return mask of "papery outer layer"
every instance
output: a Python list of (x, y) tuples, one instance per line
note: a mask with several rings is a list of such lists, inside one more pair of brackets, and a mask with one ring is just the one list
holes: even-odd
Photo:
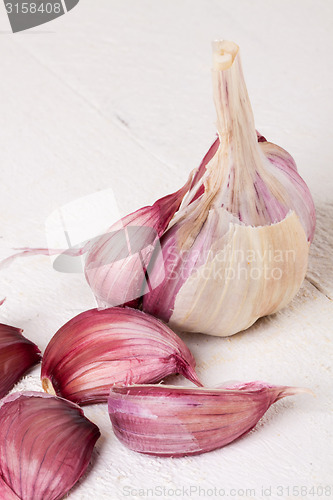
[[(290, 193), (288, 199), (285, 203), (286, 207), (283, 213), (287, 214), (287, 212), (293, 209), (300, 218), (303, 227), (306, 233), (308, 241), (312, 242), (314, 236), (316, 219), (314, 203), (308, 187), (298, 173), (296, 163), (290, 154), (282, 148), (275, 144), (266, 140), (258, 131), (256, 131), (258, 144), (257, 145), (261, 155), (261, 160), (265, 162), (265, 167), (274, 174), (270, 181), (271, 183), (275, 184), (275, 179), (280, 181), (283, 187)], [(205, 192), (205, 178), (202, 179), (206, 171), (210, 161), (214, 158), (220, 146), (220, 138), (218, 137), (214, 142), (202, 161), (195, 175), (191, 186), (192, 194), (186, 197), (182, 206), (182, 210)], [(255, 199), (263, 188), (263, 182), (257, 173), (253, 182), (255, 191), (253, 202), (255, 208), (257, 204)], [(228, 191), (232, 191), (230, 180), (233, 176), (232, 171), (225, 175), (225, 179), (228, 179)], [(266, 223), (273, 223), (278, 221), (278, 217), (274, 213), (267, 219)], [(262, 194), (263, 204), (268, 203), (274, 200), (264, 199), (267, 195), (269, 186), (267, 186), (266, 193)], [(228, 209), (228, 203), (221, 203), (221, 205)], [(176, 216), (181, 217), (181, 210)], [(235, 215), (238, 212), (234, 210)], [(249, 225), (255, 225), (253, 222)], [(264, 160), (262, 153), (266, 159)]]
[(158, 319), (135, 309), (115, 307), (115, 308), (100, 310), (94, 309), (80, 314), (64, 325), (53, 337), (47, 347), (43, 357), (41, 375), (44, 389), (48, 392), (54, 392), (61, 396), (80, 404), (92, 403), (106, 401), (112, 384), (154, 383), (171, 374), (180, 373), (198, 385), (201, 385), (195, 372), (195, 361), (188, 348), (180, 338)]
[(0, 399), (8, 392), (27, 370), (36, 364), (41, 360), (40, 350), (36, 345), (22, 335), (22, 330), (18, 328), (0, 323)]
[[(204, 226), (189, 252), (176, 253), (177, 235), (172, 235), (172, 228), (169, 236), (162, 240), (162, 253), (156, 256), (155, 273), (159, 268), (159, 259), (164, 259), (165, 267), (169, 272), (160, 286), (144, 296), (144, 310), (169, 322), (172, 327), (182, 330), (197, 332), (220, 336), (232, 335), (251, 326), (260, 317), (273, 313), (286, 306), (298, 291), (305, 277), (309, 247), (304, 231), (297, 216), (294, 212), (288, 215), (284, 221), (270, 226), (260, 227), (251, 227), (228, 222), (227, 214), (220, 216), (217, 210), (211, 210)], [(223, 230), (221, 223), (222, 219), (227, 225), (227, 232)], [(178, 275), (185, 278), (184, 282), (178, 279)], [(223, 235), (218, 239), (219, 234)]]
[[(6, 493), (3, 480), (10, 490), (21, 500), (57, 500), (63, 497), (84, 473), (89, 463), (94, 446), (100, 434), (97, 426), (84, 417), (82, 410), (75, 404), (60, 398), (37, 392), (28, 392), (24, 393), (14, 393), (2, 400), (0, 410), (0, 479), (0, 492)], [(8, 493), (8, 496), (2, 496), (2, 500), (11, 500), (16, 498)]]
[(215, 206), (221, 206), (225, 208), (242, 222), (252, 226), (268, 225), (283, 220), (290, 211), (294, 210), (300, 219), (309, 241), (313, 238), (315, 219), (313, 200), (307, 186), (298, 174), (293, 159), (286, 151), (270, 143), (258, 141), (252, 110), (243, 75), (238, 45), (223, 40), (214, 46), (214, 58), (221, 51), (232, 56), (229, 68), (221, 69), (214, 59), (213, 69), (213, 91), (218, 120), (217, 124), (220, 140), (219, 148), (211, 163), (207, 167), (207, 179), (202, 178), (206, 183), (209, 194), (215, 196), (211, 203)]
[(233, 384), (230, 388), (224, 387), (220, 389), (193, 388), (158, 385), (158, 386), (141, 385), (128, 387), (112, 387), (108, 401), (109, 414), (115, 434), (122, 443), (134, 451), (153, 455), (178, 457), (203, 453), (225, 446), (251, 430), (274, 402), (284, 397), (302, 392), (309, 392), (305, 389), (282, 386), (274, 386), (261, 382), (249, 382), (251, 383)]
[[(146, 279), (146, 273), (152, 254), (162, 235), (179, 206), (192, 181), (192, 172), (188, 180), (181, 189), (156, 201), (152, 206), (144, 207), (126, 216), (112, 226), (106, 234), (97, 240), (90, 250), (86, 258), (85, 269), (86, 278), (100, 305), (110, 306), (127, 305), (136, 306), (141, 295)], [(148, 279), (149, 286), (156, 285)]]

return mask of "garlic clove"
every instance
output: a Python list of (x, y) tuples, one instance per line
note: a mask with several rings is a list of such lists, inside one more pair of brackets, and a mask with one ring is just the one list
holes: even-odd
[[(186, 192), (191, 184), (193, 175), (191, 173), (185, 185), (179, 190), (158, 200), (151, 206), (144, 207), (126, 216), (112, 226), (107, 233), (94, 243), (88, 253), (85, 264), (85, 272), (86, 278), (100, 306), (108, 306), (129, 305), (133, 307), (137, 306), (146, 280), (146, 273), (151, 257), (160, 237), (167, 227), (174, 214), (178, 209)], [(150, 281), (148, 276), (148, 287), (156, 286)]]
[(0, 476), (0, 498), (3, 500), (21, 500), (6, 483)]
[(100, 434), (97, 426), (84, 417), (82, 410), (75, 404), (60, 398), (36, 392), (25, 392), (9, 395), (1, 402), (0, 413), (0, 490), (3, 494), (2, 498), (9, 500), (17, 498), (24, 500), (56, 500), (62, 498), (72, 487), (84, 473), (89, 463), (94, 446)]
[(40, 362), (41, 358), (40, 351), (36, 345), (22, 335), (22, 330), (5, 324), (0, 324), (0, 399), (7, 394), (7, 393), (28, 369)]
[(138, 385), (127, 387), (113, 386), (108, 399), (108, 410), (115, 435), (125, 445), (135, 451), (151, 455), (180, 457), (208, 452), (226, 445), (250, 431), (273, 403), (287, 396), (309, 391), (305, 389), (283, 386), (274, 386), (261, 382), (250, 382), (214, 389), (181, 387), (160, 385), (156, 386)]
[(195, 361), (187, 346), (178, 336), (159, 320), (138, 310), (117, 307), (101, 310), (94, 309), (80, 314), (64, 325), (53, 337), (47, 347), (43, 357), (41, 375), (43, 387), (46, 392), (58, 395), (80, 404), (94, 403), (106, 401), (111, 386), (115, 384), (154, 383), (171, 374), (180, 373), (197, 385), (201, 385), (195, 370)]

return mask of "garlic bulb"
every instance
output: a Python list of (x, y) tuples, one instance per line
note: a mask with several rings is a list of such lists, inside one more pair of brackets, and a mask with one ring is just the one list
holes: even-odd
[(274, 386), (261, 382), (250, 382), (216, 389), (179, 387), (161, 385), (157, 386), (141, 385), (126, 387), (112, 387), (108, 401), (109, 414), (115, 434), (121, 442), (134, 451), (153, 455), (178, 457), (203, 453), (225, 446), (252, 429), (272, 404), (282, 398), (310, 390), (284, 386)]
[(95, 403), (106, 401), (111, 386), (115, 384), (154, 383), (171, 374), (179, 373), (198, 385), (202, 385), (198, 379), (195, 369), (195, 360), (185, 343), (171, 330), (159, 320), (141, 311), (129, 308), (114, 307), (102, 310), (93, 309), (80, 314), (61, 327), (48, 344), (43, 357), (41, 374), (42, 384), (45, 391), (51, 394), (56, 394), (79, 404)]
[[(251, 326), (259, 317), (274, 313), (288, 304), (298, 291), (306, 273), (309, 247), (314, 235), (315, 221), (314, 205), (308, 188), (297, 172), (295, 162), (287, 152), (257, 135), (250, 103), (243, 76), (238, 46), (234, 42), (221, 41), (213, 44), (213, 86), (217, 117), (218, 137), (199, 167), (182, 189), (170, 197), (176, 196), (171, 205), (172, 210), (163, 207), (163, 199), (128, 216), (121, 221), (127, 231), (134, 225), (134, 233), (131, 246), (136, 250), (128, 257), (128, 249), (119, 243), (116, 252), (113, 247), (114, 235), (97, 242), (87, 257), (86, 271), (87, 279), (101, 305), (118, 305), (143, 295), (143, 310), (161, 319), (178, 329), (220, 336), (232, 335)], [(157, 237), (142, 241), (135, 232), (139, 227), (156, 229)], [(116, 264), (112, 251), (122, 258)], [(137, 249), (142, 250), (144, 257), (139, 259)], [(181, 207), (176, 210), (185, 194)], [(160, 237), (160, 247), (155, 244)]]
[(66, 400), (43, 393), (33, 392), (23, 392), (10, 394), (1, 402), (0, 411), (0, 499), (5, 500), (19, 499), (24, 500), (59, 500), (67, 493), (84, 473), (88, 466), (94, 446), (100, 435), (98, 427), (86, 418), (78, 406)]
[(237, 44), (223, 41), (214, 44), (213, 70), (214, 96), (218, 119), (218, 139), (200, 167), (184, 202), (161, 239), (162, 251), (156, 254), (152, 260), (149, 275), (156, 281), (160, 272), (164, 275), (160, 285), (146, 293), (143, 298), (143, 309), (182, 330), (225, 336), (234, 334), (251, 326), (259, 317), (273, 313), (286, 306), (298, 291), (304, 278), (307, 267), (309, 245), (313, 238), (315, 223), (314, 205), (308, 188), (297, 172), (295, 163), (289, 154), (281, 148), (257, 136), (250, 104), (244, 81)]

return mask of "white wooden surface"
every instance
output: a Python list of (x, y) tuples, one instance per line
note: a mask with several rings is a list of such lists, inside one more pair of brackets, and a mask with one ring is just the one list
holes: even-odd
[[(130, 498), (176, 498), (176, 488), (188, 488), (188, 498), (221, 497), (223, 493), (238, 498), (297, 498), (292, 486), (331, 486), (333, 499), (332, 414), (333, 235), (332, 116), (332, 2), (325, 0), (224, 0), (150, 0), (82, 0), (74, 10), (51, 23), (21, 34), (11, 34), (4, 8), (0, 5), (0, 37), (1, 71), (0, 84), (1, 234), (1, 257), (9, 254), (12, 246), (46, 246), (45, 221), (52, 211), (72, 200), (112, 187), (122, 215), (179, 187), (193, 167), (198, 164), (215, 136), (215, 121), (210, 78), (210, 41), (215, 38), (233, 39), (241, 46), (244, 69), (258, 129), (269, 139), (287, 149), (295, 158), (299, 169), (312, 190), (317, 207), (318, 229), (311, 253), (308, 277), (295, 300), (280, 313), (260, 320), (247, 331), (227, 339), (195, 335), (183, 336), (197, 358), (199, 374), (208, 386), (228, 380), (264, 380), (272, 383), (306, 386), (316, 392), (316, 398), (306, 395), (284, 400), (272, 407), (253, 432), (230, 446), (202, 456), (179, 459), (160, 459), (138, 455), (127, 450), (114, 438), (105, 405), (85, 407), (85, 414), (101, 427), (102, 436), (97, 445), (90, 470), (68, 496), (72, 499), (120, 499), (131, 493)], [(57, 273), (46, 256), (17, 261), (1, 272), (0, 297), (8, 297), (0, 311), (1, 321), (21, 327), (43, 350), (56, 330), (74, 315), (95, 305), (83, 276)], [(41, 390), (38, 367), (14, 388)], [(316, 498), (305, 491), (298, 498)], [(289, 495), (276, 487), (290, 487)], [(178, 376), (168, 382), (182, 384)], [(222, 490), (212, 496), (211, 489)]]

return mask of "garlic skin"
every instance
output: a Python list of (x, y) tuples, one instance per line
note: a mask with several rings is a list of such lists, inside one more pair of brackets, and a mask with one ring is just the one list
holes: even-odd
[(48, 344), (42, 362), (41, 378), (44, 390), (52, 394), (56, 394), (79, 404), (106, 402), (112, 384), (155, 383), (168, 375), (179, 373), (198, 385), (202, 385), (198, 379), (195, 369), (195, 361), (188, 348), (180, 338), (159, 320), (140, 311), (128, 308), (113, 307), (115, 308), (100, 310), (94, 309), (80, 314), (61, 327)]
[(213, 87), (218, 120), (218, 137), (198, 169), (188, 194), (161, 239), (161, 251), (155, 253), (148, 268), (150, 276), (160, 285), (151, 290), (145, 289), (143, 295), (143, 310), (169, 323), (171, 327), (185, 331), (199, 332), (219, 336), (229, 336), (249, 327), (260, 317), (277, 312), (291, 301), (301, 286), (307, 269), (309, 245), (313, 238), (315, 226), (315, 212), (312, 198), (306, 185), (299, 175), (292, 157), (280, 147), (268, 142), (256, 132), (252, 111), (243, 76), (238, 46), (232, 42), (223, 41), (213, 44)]
[(3, 500), (57, 500), (62, 498), (74, 485), (83, 474), (88, 466), (94, 446), (100, 434), (97, 426), (84, 417), (82, 410), (75, 404), (60, 398), (36, 392), (12, 393), (1, 402), (0, 413), (0, 495)]
[(109, 414), (115, 435), (127, 447), (137, 452), (164, 457), (180, 457), (205, 453), (224, 446), (250, 431), (273, 403), (287, 396), (309, 391), (305, 389), (283, 386), (274, 386), (261, 382), (250, 382), (216, 389), (192, 388), (160, 385), (156, 386), (140, 385), (125, 387), (112, 387), (108, 401)]
[(18, 328), (0, 323), (0, 399), (8, 393), (8, 392), (27, 370), (40, 362), (41, 356), (39, 348), (33, 343), (22, 335), (22, 330)]
[[(105, 235), (99, 238), (90, 247), (85, 262), (85, 275), (88, 283), (93, 291), (99, 307), (126, 305), (132, 307), (137, 307), (146, 281), (146, 272), (153, 253), (159, 242), (160, 237), (166, 229), (173, 216), (178, 209), (185, 194), (188, 190), (192, 180), (192, 174), (190, 174), (189, 179), (181, 189), (156, 201), (153, 205), (144, 207), (126, 216), (112, 226)], [(149, 280), (147, 286), (157, 285)]]

